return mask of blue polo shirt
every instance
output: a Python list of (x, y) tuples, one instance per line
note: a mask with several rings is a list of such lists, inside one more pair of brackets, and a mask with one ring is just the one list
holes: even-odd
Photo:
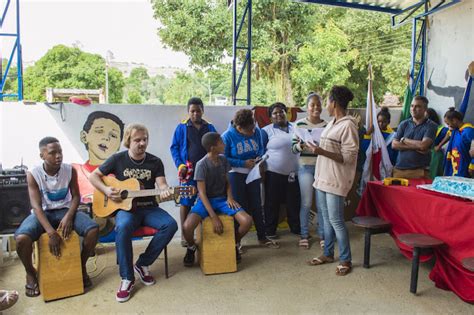
[[(437, 127), (436, 123), (428, 119), (417, 125), (415, 123), (411, 117), (409, 119), (402, 121), (398, 127), (394, 139), (399, 141), (403, 137), (409, 139), (421, 141), (425, 138), (430, 138), (434, 141), (436, 137)], [(431, 160), (431, 151), (425, 154), (422, 154), (414, 150), (401, 150), (400, 149), (395, 167), (399, 169), (408, 169), (429, 168)]]
[(209, 132), (209, 125), (206, 121), (202, 120), (202, 125), (199, 130), (193, 125), (190, 119), (189, 119), (186, 125), (187, 127), (187, 145), (188, 159), (195, 167), (197, 162), (203, 158), (207, 153), (201, 143), (202, 138), (205, 133)]

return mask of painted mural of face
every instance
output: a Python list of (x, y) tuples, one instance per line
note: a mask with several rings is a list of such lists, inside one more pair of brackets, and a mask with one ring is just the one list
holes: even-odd
[(81, 140), (87, 146), (90, 163), (93, 165), (101, 165), (106, 159), (119, 150), (121, 139), (120, 140), (121, 132), (119, 125), (110, 119), (104, 118), (98, 118), (93, 123), (89, 131), (87, 132), (83, 130), (80, 134)]

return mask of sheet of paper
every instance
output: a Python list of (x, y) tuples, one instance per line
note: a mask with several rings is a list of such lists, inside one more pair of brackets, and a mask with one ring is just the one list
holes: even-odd
[(314, 128), (310, 130), (309, 129), (299, 128), (295, 128), (295, 135), (299, 138), (304, 142), (306, 143), (319, 144), (322, 132), (323, 132), (324, 128)]
[(246, 184), (248, 184), (256, 180), (261, 178), (259, 166), (267, 159), (268, 159), (268, 155), (266, 154), (264, 155), (263, 155), (261, 160), (253, 167), (247, 176), (246, 180)]

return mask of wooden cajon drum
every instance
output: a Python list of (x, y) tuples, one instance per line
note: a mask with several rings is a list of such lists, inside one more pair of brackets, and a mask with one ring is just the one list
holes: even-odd
[(58, 258), (51, 254), (48, 243), (49, 239), (47, 234), (43, 233), (37, 243), (37, 265), (39, 286), (40, 292), (43, 297), (44, 301), (49, 301), (77, 295), (84, 293), (79, 236), (73, 230), (69, 239), (61, 241), (61, 256)]
[(220, 215), (219, 217), (223, 224), (224, 234), (219, 235), (214, 232), (212, 221), (210, 217), (206, 218), (198, 228), (197, 232), (198, 250), (198, 257), (201, 269), (205, 275), (227, 273), (236, 272), (237, 270), (235, 240), (234, 218), (230, 216)]

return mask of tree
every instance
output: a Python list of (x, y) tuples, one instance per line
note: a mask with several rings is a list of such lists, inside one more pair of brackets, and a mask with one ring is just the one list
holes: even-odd
[(340, 84), (345, 84), (350, 75), (348, 67), (350, 62), (354, 60), (355, 56), (355, 52), (350, 49), (348, 36), (332, 22), (324, 26), (317, 26), (310, 41), (305, 44), (299, 51), (296, 64), (292, 72), (292, 79), (298, 89), (298, 94), (300, 99), (305, 97), (309, 91), (314, 91), (321, 94), (329, 90), (333, 85)]
[[(263, 85), (272, 84), (273, 100), (284, 100), (288, 105), (301, 104), (307, 92), (314, 89), (327, 89), (330, 85), (335, 83), (348, 85), (353, 90), (356, 97), (354, 105), (364, 106), (367, 90), (367, 66), (371, 61), (376, 77), (374, 92), (378, 100), (388, 91), (401, 95), (404, 89), (399, 90), (401, 78), (404, 78), (406, 71), (400, 72), (401, 68), (408, 68), (410, 60), (406, 53), (410, 48), (410, 28), (402, 27), (395, 30), (391, 29), (389, 15), (380, 13), (350, 10), (310, 4), (305, 4), (287, 0), (253, 0), (253, 49), (252, 53), (253, 73), (252, 82), (258, 82), (262, 79), (266, 80)], [(175, 50), (185, 52), (190, 58), (191, 64), (197, 68), (207, 69), (219, 66), (232, 51), (232, 10), (228, 10), (226, 1), (204, 1), (152, 0), (155, 16), (162, 24), (158, 32), (162, 42)], [(254, 84), (252, 100), (260, 98), (255, 96), (258, 88)], [(246, 27), (244, 25), (241, 35), (245, 38)], [(331, 38), (330, 33), (337, 38)]]
[(360, 107), (366, 107), (367, 87), (367, 72), (368, 64), (371, 63), (374, 73), (374, 81), (373, 92), (377, 103), (380, 103), (385, 93), (390, 92), (399, 96), (403, 96), (406, 85), (405, 77), (410, 65), (411, 29), (408, 25), (395, 29), (391, 28), (389, 15), (379, 13), (362, 11), (354, 11), (350, 10), (343, 16), (338, 19), (338, 24), (347, 35), (349, 39), (349, 46), (356, 52), (356, 57), (350, 63), (348, 68), (351, 75), (347, 80), (347, 84), (354, 92), (355, 96), (354, 105)]
[[(293, 91), (290, 78), (292, 62), (299, 48), (311, 33), (311, 28), (306, 27), (312, 24), (317, 7), (309, 5), (303, 5), (289, 1), (254, 0), (253, 5), (253, 62), (256, 68), (256, 78), (263, 76), (276, 84), (277, 98), (293, 104)], [(232, 50), (232, 11), (227, 9), (227, 1), (207, 1), (203, 0), (187, 1), (152, 0), (155, 13), (155, 18), (159, 19), (163, 26), (159, 30), (160, 39), (167, 45), (175, 50), (185, 52), (190, 58), (191, 64), (197, 67), (211, 67), (220, 63), (224, 57), (230, 54)], [(241, 35), (246, 38), (246, 28), (244, 27)]]
[[(9, 70), (8, 74), (4, 83), (3, 92), (3, 94), (14, 94), (18, 93), (17, 67), (12, 65), (14, 64), (12, 63)], [(5, 74), (5, 73), (8, 62), (8, 60), (6, 59), (2, 59), (2, 73), (0, 73), (2, 76), (2, 81)], [(4, 100), (15, 100), (18, 98), (14, 97), (4, 97)]]
[(139, 82), (150, 78), (148, 74), (147, 69), (143, 67), (138, 67), (133, 69), (132, 70), (130, 74), (129, 79), (130, 80), (135, 80)]
[(125, 81), (124, 94), (126, 103), (131, 104), (142, 104), (149, 96), (142, 94), (147, 94), (145, 90), (142, 87), (143, 83), (150, 78), (147, 71), (145, 67), (138, 67), (131, 70), (129, 77)]
[(128, 93), (126, 101), (127, 104), (143, 104), (143, 99), (139, 91), (133, 90)]
[[(57, 45), (51, 49), (39, 60), (33, 66), (26, 68), (24, 75), (24, 98), (29, 100), (40, 101), (46, 101), (45, 92), (47, 87), (56, 88), (105, 89), (105, 61), (103, 57), (97, 54), (86, 53), (77, 48), (73, 48), (62, 45)], [(124, 81), (122, 73), (117, 68), (109, 68), (109, 101), (112, 103), (122, 103)]]
[(209, 94), (207, 86), (207, 81), (205, 78), (204, 73), (200, 72), (192, 73), (182, 72), (178, 72), (175, 77), (170, 83), (167, 89), (164, 94), (165, 103), (168, 104), (178, 105), (179, 104), (186, 104), (186, 103), (190, 97), (197, 96), (203, 99), (204, 102), (206, 102), (208, 98)]

